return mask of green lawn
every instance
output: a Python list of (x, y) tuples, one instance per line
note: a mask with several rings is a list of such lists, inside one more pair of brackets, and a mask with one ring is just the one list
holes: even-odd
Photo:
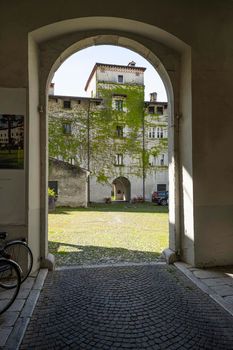
[(160, 255), (163, 249), (168, 246), (168, 211), (167, 207), (157, 206), (151, 203), (139, 204), (131, 204), (122, 203), (118, 204), (99, 204), (86, 209), (82, 208), (73, 209), (69, 208), (57, 208), (55, 212), (49, 214), (49, 251), (56, 256), (56, 265), (68, 265), (99, 264), (125, 262), (142, 262), (155, 261)]

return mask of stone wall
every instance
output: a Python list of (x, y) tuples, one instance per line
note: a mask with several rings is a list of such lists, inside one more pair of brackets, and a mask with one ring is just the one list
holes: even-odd
[(81, 168), (70, 164), (65, 162), (54, 159), (49, 159), (49, 181), (57, 181), (58, 187), (58, 195), (56, 205), (58, 206), (81, 207), (87, 207), (87, 180), (88, 172)]

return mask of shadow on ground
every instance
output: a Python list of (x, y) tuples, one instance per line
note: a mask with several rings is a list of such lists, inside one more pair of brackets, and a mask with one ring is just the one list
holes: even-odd
[(92, 204), (87, 208), (79, 208), (61, 207), (57, 207), (55, 211), (54, 212), (50, 212), (51, 215), (61, 214), (65, 214), (69, 215), (70, 212), (78, 211), (79, 212), (131, 212), (136, 213), (134, 212), (151, 213), (167, 213), (168, 211), (168, 207), (166, 206), (160, 206), (154, 203), (149, 202), (149, 203), (145, 202), (147, 203), (138, 203), (134, 204), (130, 203), (120, 203), (102, 204), (98, 203)]
[(155, 262), (159, 260), (161, 253), (159, 252), (149, 252), (133, 250), (129, 250), (124, 248), (111, 248), (95, 246), (86, 246), (70, 244), (59, 242), (55, 242), (49, 241), (49, 250), (55, 257), (56, 265), (61, 266), (77, 265), (106, 264), (113, 264), (125, 262)]

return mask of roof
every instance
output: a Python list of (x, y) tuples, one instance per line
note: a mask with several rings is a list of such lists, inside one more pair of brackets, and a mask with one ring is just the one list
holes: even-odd
[(80, 167), (76, 165), (73, 165), (65, 161), (59, 160), (53, 157), (49, 157), (49, 162), (51, 162), (64, 168), (69, 169), (75, 169), (79, 171), (87, 174), (91, 172), (90, 171), (84, 168)]
[[(93, 102), (100, 102), (104, 99), (100, 98), (83, 97), (77, 96), (72, 96), (58, 95), (54, 95), (52, 94), (48, 96), (50, 97), (48, 98), (53, 99), (60, 99), (65, 100), (69, 99), (76, 100), (84, 100), (88, 101), (89, 100)], [(151, 105), (168, 105), (168, 102), (162, 101), (144, 101), (144, 102), (146, 106)], [(113, 96), (117, 96), (128, 97), (126, 96), (128, 95), (124, 94), (113, 93)]]
[(164, 106), (168, 105), (168, 102), (153, 101), (144, 101), (144, 102), (146, 106), (151, 105), (164, 105)]
[(54, 99), (71, 100), (84, 100), (88, 101), (89, 100), (93, 102), (101, 102), (102, 100), (102, 98), (98, 98), (84, 97), (75, 96), (59, 95), (49, 94), (49, 99)]
[(85, 91), (86, 91), (92, 78), (96, 71), (98, 67), (115, 68), (121, 68), (129, 70), (138, 71), (144, 72), (146, 69), (145, 67), (141, 67), (125, 65), (108, 64), (102, 63), (96, 63), (94, 66), (88, 79), (85, 87)]

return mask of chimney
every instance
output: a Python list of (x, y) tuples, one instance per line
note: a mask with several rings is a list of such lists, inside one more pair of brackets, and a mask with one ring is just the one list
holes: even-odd
[(54, 83), (50, 83), (49, 91), (49, 95), (54, 95), (54, 86), (55, 84)]
[(136, 63), (133, 61), (132, 61), (128, 63), (128, 66), (133, 67), (135, 67)]
[(150, 94), (150, 102), (156, 102), (157, 100), (157, 93), (155, 92), (151, 93)]

